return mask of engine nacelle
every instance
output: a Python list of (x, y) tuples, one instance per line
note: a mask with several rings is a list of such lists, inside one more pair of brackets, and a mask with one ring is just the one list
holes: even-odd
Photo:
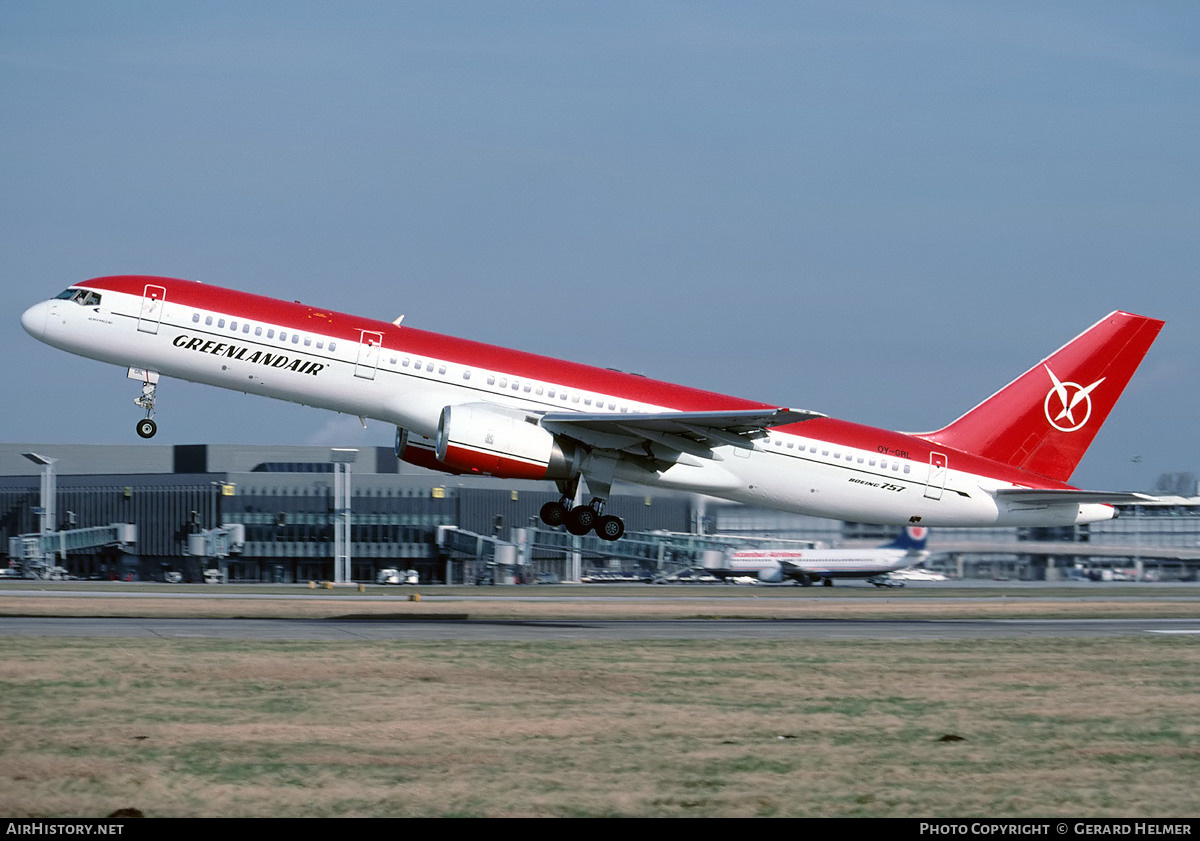
[(442, 410), (435, 442), (435, 455), (443, 470), (520, 479), (566, 479), (577, 471), (577, 450), (567, 442), (561, 445), (553, 435), (539, 425), (537, 415), (484, 403), (447, 406)]
[(782, 565), (777, 561), (771, 561), (768, 566), (761, 568), (758, 573), (758, 580), (764, 583), (781, 583), (784, 579), (782, 572)]
[(397, 427), (395, 443), (395, 455), (401, 461), (431, 470), (457, 475), (461, 475), (463, 471), (450, 469), (437, 460), (435, 442), (431, 439), (403, 428)]

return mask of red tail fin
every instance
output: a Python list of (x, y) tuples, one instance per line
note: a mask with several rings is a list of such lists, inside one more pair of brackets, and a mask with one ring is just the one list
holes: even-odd
[(1068, 480), (1162, 327), (1162, 321), (1122, 312), (1114, 312), (945, 428), (922, 436), (945, 446), (969, 452), (1058, 481)]

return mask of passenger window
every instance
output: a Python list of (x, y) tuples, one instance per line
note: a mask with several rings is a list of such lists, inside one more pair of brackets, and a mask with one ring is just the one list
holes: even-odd
[(213, 319), (210, 315), (205, 318), (205, 325), (210, 327), (213, 323)]
[(200, 317), (199, 313), (194, 313), (192, 317), (193, 324), (194, 323), (199, 323), (200, 319)]

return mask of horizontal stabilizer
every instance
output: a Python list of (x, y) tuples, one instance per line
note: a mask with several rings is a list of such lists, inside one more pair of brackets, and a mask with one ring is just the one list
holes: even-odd
[(1133, 504), (1156, 501), (1154, 496), (1133, 492), (1116, 492), (1069, 489), (1034, 489), (1012, 488), (993, 491), (997, 499), (1009, 502), (1036, 504)]

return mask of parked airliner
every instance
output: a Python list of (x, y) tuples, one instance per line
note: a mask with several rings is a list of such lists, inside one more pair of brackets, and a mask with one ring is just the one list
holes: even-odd
[(54, 347), (123, 367), (140, 383), (138, 435), (151, 438), (160, 376), (183, 379), (379, 420), (396, 426), (396, 454), (405, 461), (452, 473), (554, 481), (561, 498), (542, 507), (543, 522), (616, 541), (625, 532), (622, 520), (602, 513), (615, 480), (697, 492), (759, 506), (859, 522), (932, 526), (1056, 526), (1111, 519), (1115, 502), (1137, 501), (1140, 495), (1079, 490), (1065, 484), (1159, 332), (1163, 321), (1115, 311), (948, 426), (923, 434), (894, 432), (830, 418), (814, 411), (790, 409), (428, 332), (410, 327), (184, 280), (145, 276), (111, 276), (81, 282), (23, 312), (22, 325), (32, 336)]
[(895, 539), (879, 547), (859, 549), (743, 550), (730, 552), (704, 564), (705, 570), (722, 579), (747, 578), (766, 583), (793, 581), (806, 586), (819, 582), (830, 587), (836, 578), (864, 579), (877, 586), (894, 586), (887, 574), (922, 563), (930, 555), (926, 548), (928, 528), (911, 526), (904, 529)]

